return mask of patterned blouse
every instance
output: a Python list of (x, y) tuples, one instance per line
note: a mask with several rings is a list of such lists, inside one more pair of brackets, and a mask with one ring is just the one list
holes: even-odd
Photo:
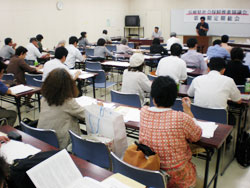
[(161, 169), (168, 170), (181, 167), (191, 160), (192, 154), (187, 140), (191, 142), (195, 142), (199, 140), (202, 132), (201, 128), (196, 125), (193, 120), (190, 116), (182, 112), (176, 111), (169, 109), (161, 109), (154, 107), (150, 108), (150, 107), (145, 106), (141, 109), (140, 124), (140, 128), (139, 141), (144, 144), (148, 146), (160, 156), (161, 164)]

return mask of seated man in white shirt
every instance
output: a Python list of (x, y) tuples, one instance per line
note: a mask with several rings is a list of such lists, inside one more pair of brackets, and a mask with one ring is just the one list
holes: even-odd
[(105, 39), (106, 43), (108, 44), (112, 43), (111, 39), (108, 35), (108, 31), (107, 30), (103, 30), (103, 34), (102, 34), (101, 38)]
[(159, 27), (155, 27), (154, 32), (152, 34), (152, 39), (157, 38), (162, 38), (162, 33), (163, 32), (159, 31)]
[(34, 37), (30, 39), (30, 43), (26, 47), (28, 51), (25, 58), (26, 63), (30, 65), (34, 65), (34, 62), (37, 61), (37, 58), (44, 59), (48, 58), (49, 56), (49, 54), (46, 54), (42, 55), (39, 50), (38, 47), (38, 42), (36, 38)]
[(181, 52), (182, 52), (182, 48), (180, 44), (176, 43), (172, 45), (170, 50), (171, 52), (171, 56), (165, 57), (161, 59), (159, 63), (156, 71), (156, 75), (159, 76), (169, 76), (177, 82), (175, 83), (179, 83), (179, 81), (182, 81), (187, 79), (187, 74), (186, 65), (185, 61), (180, 58)]
[(202, 54), (197, 52), (197, 48), (198, 44), (197, 44), (198, 42), (196, 38), (189, 38), (187, 41), (187, 45), (189, 49), (186, 53), (181, 56), (181, 57), (186, 63), (188, 68), (189, 67), (193, 67), (198, 68), (204, 70), (208, 69), (207, 68), (207, 64), (204, 60), (204, 58)]
[(181, 45), (182, 46), (183, 46), (180, 39), (176, 37), (178, 35), (174, 32), (171, 32), (170, 37), (167, 41), (167, 50), (170, 50), (172, 45), (175, 43), (177, 43)]
[(224, 59), (216, 57), (217, 58), (211, 58), (210, 62), (208, 65), (208, 69), (209, 73), (208, 74), (196, 77), (192, 82), (188, 90), (188, 95), (192, 97), (194, 96), (194, 104), (201, 107), (209, 108), (222, 109), (226, 109), (227, 107), (227, 103), (228, 99), (229, 99), (238, 103), (241, 103), (241, 95), (233, 79), (229, 77), (223, 75), (225, 71), (226, 64)]
[(132, 52), (132, 49), (127, 45), (128, 43), (126, 38), (124, 38), (123, 40), (122, 38), (121, 44), (117, 45), (117, 49), (116, 52), (118, 53), (122, 53), (126, 54), (127, 53)]
[(68, 55), (66, 59), (65, 65), (70, 69), (74, 69), (75, 67), (75, 63), (76, 61), (83, 62), (85, 58), (84, 57), (79, 50), (80, 49), (77, 49), (78, 40), (76, 36), (71, 36), (69, 39), (69, 46), (66, 47), (66, 48), (68, 51)]
[(57, 47), (55, 53), (55, 57), (54, 59), (49, 61), (44, 64), (43, 72), (43, 76), (42, 80), (44, 81), (51, 71), (52, 71), (57, 68), (63, 68), (69, 72), (72, 76), (72, 77), (75, 81), (81, 73), (80, 71), (77, 71), (74, 75), (70, 70), (64, 63), (68, 54), (68, 50), (64, 47)]

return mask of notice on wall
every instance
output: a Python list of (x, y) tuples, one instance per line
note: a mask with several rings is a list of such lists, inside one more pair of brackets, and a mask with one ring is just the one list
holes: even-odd
[(185, 9), (184, 12), (184, 22), (198, 22), (200, 21), (200, 17), (205, 17), (205, 21), (207, 22), (222, 23), (220, 22), (227, 23), (250, 23), (250, 9)]

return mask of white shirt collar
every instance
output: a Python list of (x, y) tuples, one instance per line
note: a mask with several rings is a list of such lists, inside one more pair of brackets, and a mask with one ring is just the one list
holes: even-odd
[(163, 112), (173, 110), (170, 108), (162, 108), (154, 107), (150, 107), (149, 110), (153, 112)]

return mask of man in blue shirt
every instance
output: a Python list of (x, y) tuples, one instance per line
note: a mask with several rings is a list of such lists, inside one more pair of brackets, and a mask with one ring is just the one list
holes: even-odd
[(228, 51), (224, 48), (221, 47), (221, 40), (216, 40), (213, 42), (213, 46), (210, 46), (207, 51), (207, 55), (208, 59), (210, 59), (214, 57), (219, 57), (225, 59), (230, 59), (230, 55)]
[[(2, 118), (6, 118), (8, 122), (7, 121), (8, 125), (9, 125), (13, 126), (16, 120), (17, 114), (16, 112), (11, 110), (7, 110), (3, 108), (0, 105), (0, 119)], [(11, 94), (11, 90), (9, 89), (8, 88), (5, 84), (0, 81), (0, 89), (0, 95)], [(1, 80), (2, 77), (4, 73), (4, 71), (7, 67), (8, 66), (4, 64), (1, 60), (0, 58), (0, 80)]]
[(201, 17), (200, 19), (200, 23), (197, 24), (196, 28), (196, 32), (198, 36), (207, 36), (207, 33), (209, 29), (209, 27), (208, 23), (205, 22), (205, 17)]
[(189, 49), (186, 53), (181, 56), (182, 59), (186, 62), (187, 66), (188, 67), (192, 67), (199, 68), (203, 70), (206, 70), (207, 68), (207, 64), (204, 60), (204, 58), (202, 54), (197, 52), (197, 50), (198, 42), (196, 38), (191, 38), (187, 40), (187, 45)]

